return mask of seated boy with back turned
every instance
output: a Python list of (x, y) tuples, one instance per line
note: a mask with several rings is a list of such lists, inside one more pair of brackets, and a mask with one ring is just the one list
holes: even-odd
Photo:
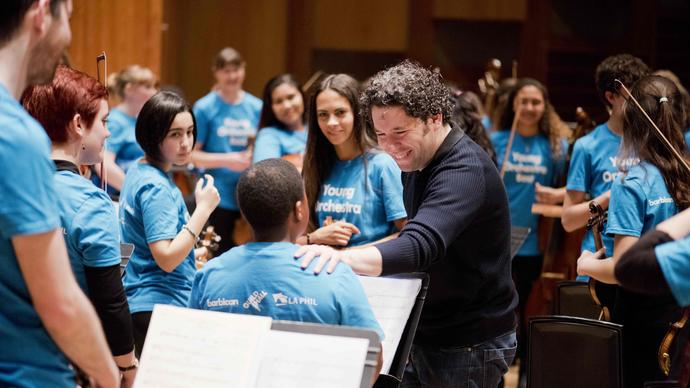
[[(383, 332), (374, 316), (360, 282), (349, 266), (340, 264), (330, 276), (314, 276), (312, 271), (301, 270), (299, 261), (294, 260), (294, 254), (298, 247), (293, 242), (305, 232), (309, 219), (309, 210), (301, 177), (293, 165), (283, 159), (268, 159), (255, 164), (243, 173), (237, 184), (237, 198), (240, 210), (252, 228), (254, 238), (253, 242), (233, 248), (211, 261), (196, 273), (188, 307), (198, 309), (267, 316), (280, 320), (297, 321), (360, 327), (374, 329), (383, 339)], [(380, 357), (377, 373), (382, 363)]]

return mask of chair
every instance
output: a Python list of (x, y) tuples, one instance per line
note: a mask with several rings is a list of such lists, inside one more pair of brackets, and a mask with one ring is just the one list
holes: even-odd
[(388, 374), (380, 374), (373, 388), (397, 388), (401, 384), (409, 355), (412, 346), (426, 296), (429, 284), (429, 275), (425, 273), (413, 273), (409, 274), (398, 275), (397, 277), (413, 277), (422, 279), (422, 284), (409, 318), (407, 322), (402, 336), (394, 357)]
[(678, 381), (672, 380), (668, 380), (670, 381), (653, 381), (645, 382), (644, 384), (644, 388), (681, 388)]
[(563, 316), (542, 316), (530, 318), (529, 324), (527, 386), (531, 388), (545, 388), (549, 387), (572, 388), (586, 387), (591, 388), (613, 388), (622, 387), (623, 380), (622, 365), (622, 325), (584, 318)]
[(271, 330), (287, 331), (292, 332), (355, 338), (363, 338), (369, 340), (369, 344), (360, 386), (362, 388), (369, 387), (372, 376), (375, 372), (381, 348), (381, 343), (378, 333), (370, 329), (321, 324), (301, 322), (283, 321), (272, 321)]
[(554, 314), (559, 315), (595, 319), (599, 318), (600, 309), (593, 300), (589, 291), (588, 283), (576, 281), (561, 281), (556, 284), (555, 309)]

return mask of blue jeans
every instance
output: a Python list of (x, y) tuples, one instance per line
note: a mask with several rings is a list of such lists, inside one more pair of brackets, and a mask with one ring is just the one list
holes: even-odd
[(470, 388), (497, 387), (511, 364), (516, 352), (517, 344), (515, 330), (479, 344), (468, 347), (429, 348), (427, 347), (413, 346), (410, 354), (410, 358), (402, 381), (401, 388), (431, 387), (437, 388), (450, 387), (465, 387)]

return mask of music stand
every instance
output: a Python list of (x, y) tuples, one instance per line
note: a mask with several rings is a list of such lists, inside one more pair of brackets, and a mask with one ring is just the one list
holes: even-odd
[(379, 336), (374, 330), (355, 327), (322, 324), (301, 322), (283, 321), (278, 321), (274, 320), (271, 326), (271, 330), (285, 331), (292, 332), (321, 335), (325, 335), (354, 338), (361, 338), (368, 339), (369, 343), (366, 360), (363, 369), (362, 379), (360, 385), (361, 388), (369, 387), (372, 376), (375, 373), (378, 360), (381, 350), (381, 344)]
[(130, 258), (135, 248), (133, 244), (127, 243), (120, 243), (121, 259), (120, 267), (121, 275), (122, 277), (124, 274), (124, 272)]
[(380, 374), (374, 386), (379, 388), (388, 387), (398, 387), (402, 381), (408, 358), (410, 353), (428, 289), (429, 283), (429, 275), (426, 273), (410, 273), (396, 275), (390, 277), (397, 278), (416, 278), (422, 280), (422, 284), (414, 305), (406, 324), (400, 342), (396, 351), (388, 374)]
[(517, 253), (526, 240), (530, 232), (530, 228), (517, 226), (511, 226), (511, 261), (513, 257), (514, 258)]

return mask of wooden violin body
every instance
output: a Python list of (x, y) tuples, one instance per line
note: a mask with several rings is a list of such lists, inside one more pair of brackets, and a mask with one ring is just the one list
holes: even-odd
[[(590, 294), (595, 303), (600, 307), (601, 311), (598, 320), (611, 321), (611, 310), (615, 300), (616, 286), (602, 283), (590, 277), (588, 284)], [(600, 250), (603, 246), (602, 234), (604, 229), (607, 217), (607, 213), (597, 202), (591, 201), (589, 207), (590, 217), (587, 224), (587, 230), (590, 230), (593, 234), (596, 250)]]

